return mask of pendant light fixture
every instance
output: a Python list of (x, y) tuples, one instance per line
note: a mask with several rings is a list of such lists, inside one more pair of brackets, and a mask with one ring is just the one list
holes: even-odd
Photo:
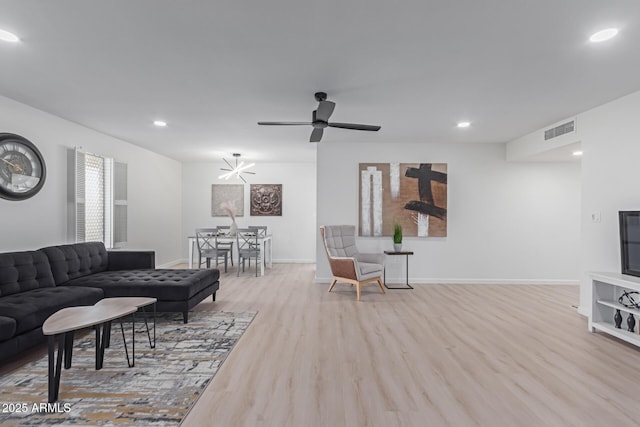
[(239, 161), (241, 154), (239, 153), (233, 153), (233, 157), (235, 158), (235, 166), (230, 163), (230, 162), (223, 158), (223, 160), (230, 168), (221, 168), (220, 170), (227, 172), (219, 176), (219, 179), (223, 179), (227, 180), (234, 175), (241, 180), (246, 183), (247, 182), (241, 174), (255, 174), (255, 172), (246, 171), (247, 168), (253, 167), (256, 163), (244, 164), (244, 161)]

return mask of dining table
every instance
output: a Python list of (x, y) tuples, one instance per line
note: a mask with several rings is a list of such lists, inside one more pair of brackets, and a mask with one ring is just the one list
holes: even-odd
[[(267, 234), (265, 235), (258, 235), (257, 238), (260, 248), (260, 259), (265, 261), (260, 263), (260, 275), (265, 276), (265, 267), (272, 268), (272, 234)], [(197, 243), (196, 236), (188, 236), (188, 268), (191, 270), (196, 263), (199, 267), (199, 263), (194, 262), (194, 257), (197, 257), (198, 252), (196, 247)], [(236, 236), (229, 233), (220, 233), (217, 237), (219, 242), (227, 243), (230, 242), (236, 242)]]

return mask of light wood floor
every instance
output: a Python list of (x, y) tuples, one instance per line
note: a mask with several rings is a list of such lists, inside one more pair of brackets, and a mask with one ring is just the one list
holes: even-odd
[(279, 265), (259, 279), (247, 274), (236, 279), (234, 272), (223, 276), (217, 302), (203, 302), (197, 309), (234, 311), (255, 310), (259, 313), (185, 420), (183, 426), (499, 426), (636, 426), (640, 424), (640, 350), (607, 336), (588, 333), (585, 319), (572, 306), (578, 302), (578, 286), (423, 285), (408, 291), (389, 291), (383, 296), (375, 283), (364, 288), (361, 302), (356, 302), (355, 288), (338, 283), (331, 294), (326, 285), (313, 284), (314, 265)]
[[(601, 334), (588, 333), (585, 319), (572, 307), (578, 300), (578, 286), (423, 285), (407, 291), (389, 291), (383, 296), (375, 283), (364, 287), (361, 302), (356, 302), (355, 288), (340, 283), (328, 294), (327, 286), (313, 283), (314, 265), (277, 264), (259, 279), (248, 272), (236, 279), (235, 269), (222, 276), (216, 303), (208, 299), (197, 310), (258, 311), (257, 316), (184, 421), (185, 427), (220, 426), (477, 426), (640, 426), (640, 349)], [(0, 374), (46, 352), (42, 347), (0, 370)]]

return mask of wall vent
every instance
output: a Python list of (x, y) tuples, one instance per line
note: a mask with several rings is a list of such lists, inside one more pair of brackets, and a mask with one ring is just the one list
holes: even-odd
[(545, 141), (561, 136), (566, 134), (575, 132), (575, 120), (571, 120), (571, 121), (564, 123), (553, 128), (549, 129), (544, 132), (544, 137)]

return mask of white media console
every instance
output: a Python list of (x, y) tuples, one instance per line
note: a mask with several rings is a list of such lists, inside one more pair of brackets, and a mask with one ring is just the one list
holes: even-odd
[[(635, 345), (640, 347), (640, 310), (626, 307), (617, 301), (624, 291), (635, 291), (640, 292), (640, 277), (629, 276), (618, 273), (612, 273), (596, 272), (590, 274), (592, 281), (592, 302), (591, 313), (588, 324), (590, 331), (594, 332), (597, 330), (604, 332)], [(633, 314), (635, 318), (635, 325), (634, 332), (627, 331), (627, 321), (629, 314)], [(622, 323), (620, 328), (616, 328), (614, 317), (618, 309), (622, 316)], [(636, 301), (640, 303), (640, 296), (637, 296)]]

